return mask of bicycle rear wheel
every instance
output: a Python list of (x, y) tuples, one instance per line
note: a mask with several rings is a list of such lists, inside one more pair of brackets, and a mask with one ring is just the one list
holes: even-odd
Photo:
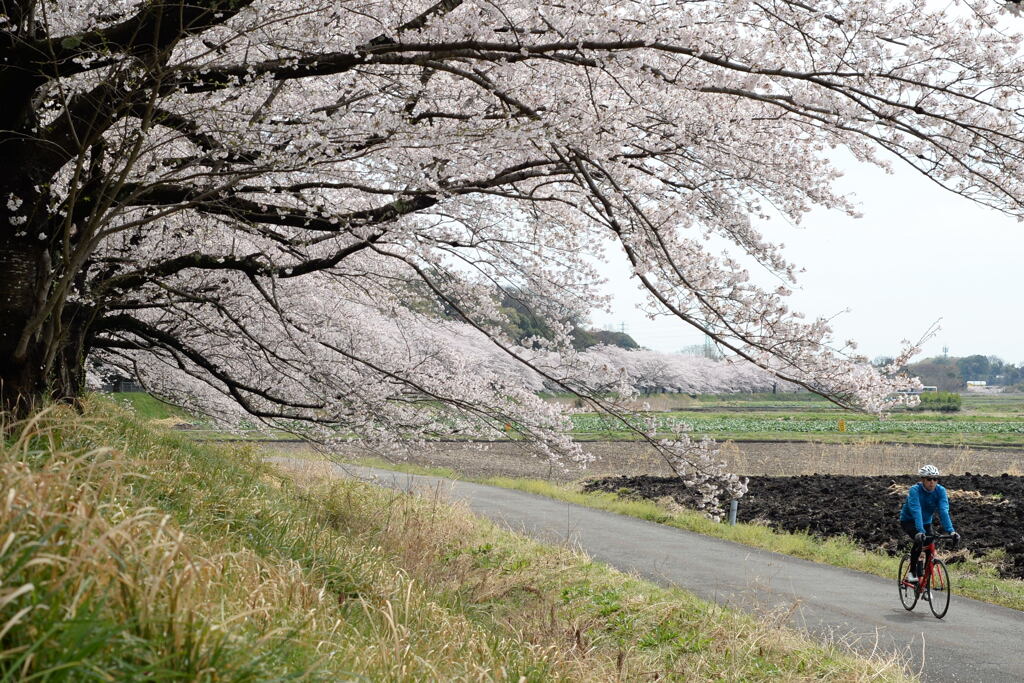
[(910, 568), (910, 562), (909, 557), (904, 556), (901, 561), (899, 568), (897, 577), (898, 589), (901, 602), (906, 610), (910, 611), (914, 608), (918, 600), (919, 595), (913, 586), (906, 583), (906, 577)]
[(929, 603), (932, 612), (936, 618), (943, 618), (948, 610), (951, 594), (951, 590), (948, 572), (944, 563), (938, 559), (933, 560), (933, 568), (928, 582), (929, 586), (931, 599)]

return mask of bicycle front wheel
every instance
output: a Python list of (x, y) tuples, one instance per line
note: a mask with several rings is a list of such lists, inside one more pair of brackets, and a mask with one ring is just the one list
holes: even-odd
[(906, 582), (906, 577), (910, 568), (910, 562), (909, 557), (902, 557), (897, 576), (898, 589), (901, 602), (906, 610), (910, 611), (914, 608), (918, 600), (918, 594), (914, 587)]
[(940, 559), (935, 559), (929, 580), (929, 587), (931, 600), (929, 604), (932, 612), (936, 618), (943, 618), (948, 610), (951, 594), (951, 590), (948, 572), (944, 563)]

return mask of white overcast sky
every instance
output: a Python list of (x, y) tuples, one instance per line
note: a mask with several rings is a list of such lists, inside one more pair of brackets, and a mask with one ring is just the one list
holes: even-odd
[[(1024, 312), (1020, 300), (1024, 254), (1024, 223), (947, 192), (908, 167), (894, 163), (894, 174), (852, 161), (841, 165), (846, 173), (839, 188), (854, 193), (863, 217), (855, 219), (838, 212), (819, 210), (809, 215), (798, 228), (777, 219), (761, 227), (767, 240), (786, 244), (785, 256), (803, 269), (790, 305), (810, 317), (839, 315), (832, 321), (836, 341), (856, 339), (860, 352), (871, 358), (898, 353), (903, 339), (917, 341), (936, 320), (941, 328), (916, 359), (942, 354), (945, 346), (951, 356), (992, 355), (1015, 364), (1024, 364)], [(642, 346), (670, 353), (703, 341), (702, 335), (684, 324), (667, 318), (649, 321), (636, 306), (643, 298), (624, 266), (613, 263), (607, 267), (608, 291), (615, 295), (612, 313), (595, 311), (591, 318), (597, 327), (619, 330), (622, 326)]]

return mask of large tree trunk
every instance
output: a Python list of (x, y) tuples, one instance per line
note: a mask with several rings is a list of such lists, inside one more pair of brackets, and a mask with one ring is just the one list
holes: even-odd
[(86, 318), (73, 307), (57, 307), (54, 314), (26, 336), (25, 331), (43, 304), (49, 287), (51, 268), (45, 244), (33, 245), (30, 240), (0, 238), (0, 411), (11, 413), (18, 418), (23, 417), (48, 400), (72, 400), (80, 396), (84, 388), (84, 374)]
[[(62, 253), (65, 218), (50, 214), (48, 189), (51, 174), (39, 162), (39, 151), (30, 132), (34, 122), (28, 98), (39, 83), (19, 70), (0, 69), (0, 82), (10, 86), (0, 119), (5, 124), (0, 132), (0, 158), (5, 159), (0, 174), (0, 410), (22, 418), (47, 400), (76, 398), (84, 388), (85, 328), (89, 317), (80, 315), (76, 307), (64, 307), (61, 295), (51, 291), (57, 264), (51, 255)], [(55, 295), (58, 303), (44, 319), (39, 319), (39, 313)]]
[(32, 317), (38, 301), (38, 285), (44, 258), (44, 247), (15, 237), (0, 241), (0, 327), (0, 409), (22, 415), (33, 408), (45, 394), (47, 384), (43, 370), (45, 363), (45, 351), (36, 343), (23, 344), (22, 338), (27, 324)]

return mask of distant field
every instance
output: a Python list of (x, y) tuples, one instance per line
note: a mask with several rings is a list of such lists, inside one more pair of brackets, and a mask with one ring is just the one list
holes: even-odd
[[(884, 419), (842, 410), (818, 397), (807, 394), (749, 394), (698, 397), (699, 408), (650, 413), (660, 433), (669, 434), (678, 425), (687, 425), (695, 435), (708, 435), (721, 440), (812, 441), (855, 443), (867, 441), (1024, 448), (1024, 394), (988, 395), (964, 395), (962, 411), (954, 413), (895, 411)], [(632, 439), (631, 432), (619, 421), (599, 414), (573, 414), (574, 434), (582, 440)]]
[[(672, 408), (646, 414), (654, 418), (661, 435), (667, 436), (676, 425), (687, 424), (695, 436), (707, 435), (719, 440), (748, 441), (808, 441), (828, 443), (859, 443), (882, 442), (999, 448), (1024, 448), (1024, 394), (964, 395), (962, 411), (953, 413), (898, 411), (884, 419), (842, 410), (817, 395), (801, 394), (733, 394), (690, 397), (686, 395), (658, 395), (641, 397), (653, 406), (660, 405)], [(579, 413), (572, 416), (574, 438), (585, 441), (629, 440), (637, 437), (617, 420), (596, 414)], [(177, 420), (203, 426), (203, 421), (144, 393), (114, 394), (114, 399), (131, 406), (140, 417), (149, 420)], [(194, 432), (204, 438), (246, 438), (245, 434), (199, 429)], [(255, 431), (248, 434), (248, 438), (292, 438), (290, 434)], [(567, 403), (565, 396), (551, 399)]]

